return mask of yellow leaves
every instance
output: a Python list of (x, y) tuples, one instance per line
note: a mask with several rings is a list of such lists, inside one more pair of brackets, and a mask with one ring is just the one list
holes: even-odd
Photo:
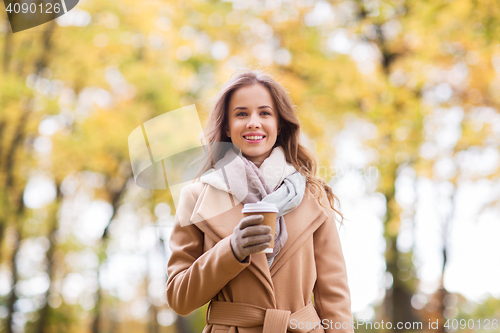
[(124, 105), (120, 105), (111, 111), (97, 110), (81, 124), (75, 122), (73, 131), (70, 135), (66, 135), (59, 133), (54, 136), (54, 145), (53, 152), (56, 165), (66, 173), (75, 170), (85, 169), (106, 174), (114, 174), (122, 161), (128, 161), (128, 148), (126, 144), (129, 134), (137, 125), (140, 109), (132, 110)]

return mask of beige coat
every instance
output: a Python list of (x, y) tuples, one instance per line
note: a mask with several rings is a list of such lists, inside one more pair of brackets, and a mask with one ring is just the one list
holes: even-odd
[[(213, 218), (213, 209), (231, 202), (232, 196), (209, 185), (199, 182), (188, 185), (182, 190), (169, 245), (172, 253), (168, 263), (167, 300), (170, 307), (180, 315), (187, 315), (212, 300), (241, 303), (245, 306), (251, 304), (265, 309), (277, 309), (289, 311), (269, 310), (263, 314), (268, 322), (286, 321), (284, 326), (267, 324), (264, 332), (278, 333), (285, 332), (330, 332), (353, 333), (352, 316), (350, 308), (350, 294), (347, 282), (346, 268), (332, 209), (321, 207), (310, 191), (306, 189), (303, 200), (297, 208), (284, 216), (287, 227), (288, 240), (269, 268), (264, 253), (252, 254), (247, 262), (241, 263), (235, 258), (230, 245), (230, 237), (234, 228), (244, 216), (241, 212), (241, 203)], [(224, 325), (217, 323), (208, 323), (203, 332), (219, 333), (228, 332), (252, 333), (263, 332), (262, 317), (258, 324), (243, 325), (246, 313), (258, 316), (254, 312), (238, 309), (236, 318)], [(309, 306), (316, 318), (307, 322), (293, 319), (295, 314), (300, 317), (298, 311), (310, 303), (314, 294), (314, 303)], [(220, 308), (219, 317), (231, 312)], [(322, 197), (322, 203), (329, 208), (326, 197)], [(214, 318), (217, 313), (209, 309)], [(200, 221), (192, 224), (188, 221)], [(231, 306), (235, 303), (223, 303)]]

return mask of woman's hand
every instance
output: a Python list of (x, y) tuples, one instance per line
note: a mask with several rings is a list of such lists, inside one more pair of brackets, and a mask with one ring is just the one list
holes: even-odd
[(264, 225), (260, 225), (264, 218), (263, 215), (249, 215), (251, 216), (244, 217), (234, 229), (233, 233), (230, 240), (231, 247), (236, 258), (242, 263), (248, 255), (262, 251), (270, 246), (270, 243), (272, 239), (271, 231), (271, 227)]

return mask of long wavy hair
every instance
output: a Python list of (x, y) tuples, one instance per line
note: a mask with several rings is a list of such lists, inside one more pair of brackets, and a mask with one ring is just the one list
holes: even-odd
[(194, 181), (198, 181), (202, 174), (214, 166), (216, 162), (225, 155), (227, 145), (217, 145), (216, 142), (232, 142), (224, 130), (228, 125), (228, 106), (232, 95), (237, 89), (254, 84), (260, 84), (268, 89), (274, 101), (278, 115), (280, 132), (273, 148), (278, 146), (282, 147), (287, 162), (291, 164), (302, 174), (306, 177), (307, 187), (321, 206), (326, 208), (321, 202), (321, 198), (325, 193), (332, 210), (340, 215), (342, 224), (344, 217), (341, 212), (334, 207), (334, 200), (338, 200), (331, 188), (325, 181), (320, 178), (316, 177), (318, 163), (315, 154), (309, 149), (300, 144), (300, 122), (295, 112), (295, 108), (289, 95), (283, 86), (262, 70), (246, 70), (242, 72), (235, 72), (214, 97), (212, 104), (208, 107), (210, 111), (204, 131), (206, 149), (202, 158), (203, 163), (200, 172)]

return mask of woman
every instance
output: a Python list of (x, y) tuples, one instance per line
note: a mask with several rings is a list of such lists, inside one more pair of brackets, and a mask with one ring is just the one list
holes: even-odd
[[(208, 142), (212, 143), (211, 159), (205, 163), (198, 181), (182, 189), (170, 242), (171, 256), (168, 263), (167, 299), (170, 307), (180, 315), (187, 315), (210, 301), (204, 333), (234, 333), (339, 332), (353, 333), (349, 291), (344, 260), (335, 221), (334, 196), (330, 187), (323, 181), (315, 176), (316, 164), (314, 155), (299, 143), (300, 127), (290, 97), (281, 85), (260, 71), (245, 71), (230, 79), (217, 96), (209, 117), (205, 132)], [(272, 239), (270, 226), (260, 225), (262, 215), (245, 216), (240, 212), (246, 202), (274, 202), (278, 208), (273, 254), (259, 252), (269, 247)]]

